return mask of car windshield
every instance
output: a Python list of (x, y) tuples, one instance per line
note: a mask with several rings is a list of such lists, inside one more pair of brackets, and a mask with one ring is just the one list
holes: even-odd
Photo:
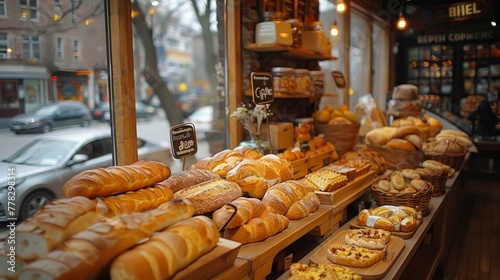
[(40, 109), (35, 112), (36, 115), (50, 115), (54, 113), (57, 109), (57, 106), (55, 105), (51, 105), (53, 106), (48, 106), (40, 108)]
[(56, 165), (61, 162), (64, 158), (75, 146), (77, 142), (49, 139), (38, 139), (30, 144), (22, 148), (4, 160), (6, 162), (18, 164), (22, 164), (38, 166), (51, 166)]

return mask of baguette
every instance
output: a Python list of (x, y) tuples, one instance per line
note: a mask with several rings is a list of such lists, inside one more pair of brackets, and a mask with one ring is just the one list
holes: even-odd
[(161, 186), (166, 187), (171, 189), (173, 193), (175, 193), (184, 188), (211, 180), (221, 178), (218, 174), (213, 171), (209, 170), (197, 169), (191, 170), (185, 170), (178, 172), (174, 173), (168, 178), (156, 184), (155, 186)]
[[(46, 254), (52, 250), (60, 243), (76, 233), (84, 230), (96, 221), (99, 217), (96, 211), (96, 206), (90, 199), (83, 197), (75, 197), (73, 198), (53, 200), (39, 211), (32, 217), (26, 220), (16, 227), (17, 259), (29, 261)], [(5, 240), (4, 248), (9, 248), (8, 240)]]
[(94, 278), (117, 256), (143, 239), (148, 237), (153, 233), (166, 228), (180, 221), (190, 218), (193, 214), (194, 210), (189, 201), (175, 199), (161, 205), (157, 208), (145, 212), (124, 214), (96, 222), (85, 230), (73, 236), (59, 245), (56, 249), (28, 264), (20, 271), (19, 279), (68, 279), (73, 280)]
[(191, 202), (195, 209), (194, 214), (196, 215), (209, 213), (218, 209), (224, 205), (242, 196), (242, 191), (236, 183), (220, 178), (195, 185), (179, 191), (174, 194), (174, 198), (183, 198), (187, 199)]
[(242, 225), (246, 223), (251, 219), (255, 217), (260, 216), (266, 209), (265, 205), (260, 199), (252, 198), (240, 197), (230, 203), (236, 207), (236, 213), (232, 219), (231, 218), (235, 210), (232, 206), (226, 205), (216, 210), (213, 214), (212, 218), (215, 223), (220, 230), (227, 223), (225, 229), (235, 228)]
[(141, 212), (155, 208), (161, 204), (170, 201), (173, 197), (173, 193), (171, 189), (160, 185), (156, 185), (153, 187), (148, 187), (134, 191), (130, 191), (126, 193), (105, 197), (100, 197), (96, 198), (96, 208), (99, 214), (103, 217), (110, 217), (126, 213)]
[(113, 166), (105, 168), (99, 168), (84, 171), (76, 175), (66, 182), (63, 188), (63, 193), (65, 197), (84, 196), (90, 198), (102, 197), (125, 192), (151, 186), (166, 179), (171, 175), (171, 171), (169, 167), (162, 163), (153, 161), (140, 161), (127, 166)]
[(283, 215), (277, 214), (270, 212), (266, 212), (258, 217), (253, 218), (245, 224), (239, 227), (232, 229), (228, 229), (224, 231), (224, 238), (228, 239), (244, 244), (256, 242), (265, 240), (269, 237), (273, 236), (287, 228), (289, 224), (289, 219)]
[(196, 216), (191, 218), (177, 223), (163, 231), (154, 235), (146, 242), (118, 256), (112, 263), (110, 270), (111, 279), (122, 280), (147, 279), (155, 280), (168, 279), (203, 255), (209, 252), (216, 247), (220, 236), (216, 225), (207, 216)]

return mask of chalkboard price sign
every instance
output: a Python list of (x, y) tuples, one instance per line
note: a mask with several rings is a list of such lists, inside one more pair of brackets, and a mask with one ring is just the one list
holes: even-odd
[(186, 124), (181, 124), (171, 127), (170, 132), (171, 148), (172, 154), (174, 158), (179, 159), (195, 155), (198, 150), (198, 146), (195, 127), (193, 123), (184, 123)]
[(273, 78), (272, 74), (268, 73), (264, 73), (253, 72), (251, 75), (252, 101), (257, 105), (272, 103), (274, 101), (273, 82)]
[(337, 86), (337, 87), (342, 89), (346, 87), (346, 84), (345, 79), (342, 73), (338, 71), (332, 71), (332, 75), (335, 82)]

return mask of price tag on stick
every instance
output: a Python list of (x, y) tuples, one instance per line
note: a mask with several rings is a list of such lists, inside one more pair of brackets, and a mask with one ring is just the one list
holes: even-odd
[(185, 158), (192, 156), (196, 154), (198, 150), (198, 146), (196, 132), (194, 124), (190, 123), (184, 123), (186, 124), (181, 124), (171, 127), (170, 131), (171, 149), (172, 154), (174, 158), (179, 159), (183, 159), (183, 169), (184, 171)]

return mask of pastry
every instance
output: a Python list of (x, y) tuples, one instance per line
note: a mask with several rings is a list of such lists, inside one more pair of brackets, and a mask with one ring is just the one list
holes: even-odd
[(327, 251), (327, 257), (332, 263), (354, 267), (365, 268), (370, 266), (376, 263), (381, 260), (385, 257), (385, 250), (375, 250), (353, 245), (337, 244), (332, 244)]
[(359, 246), (370, 249), (375, 249), (379, 250), (384, 249), (386, 245), (390, 240), (391, 236), (391, 232), (381, 229), (363, 228), (361, 229), (352, 229), (347, 232), (345, 238), (345, 243), (348, 245), (354, 245)]

